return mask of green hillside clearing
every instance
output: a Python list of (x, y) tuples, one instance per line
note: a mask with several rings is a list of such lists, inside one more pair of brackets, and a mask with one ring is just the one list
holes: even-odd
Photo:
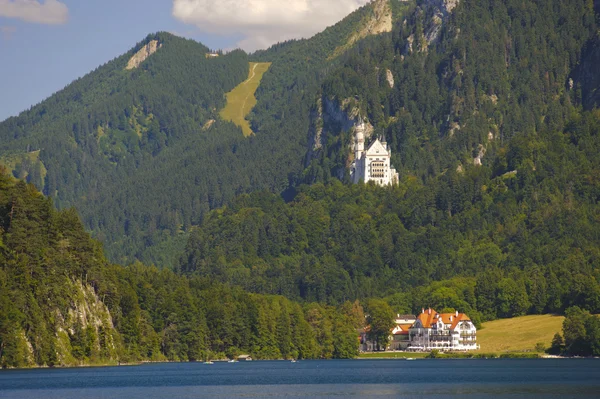
[(250, 63), (249, 78), (227, 94), (227, 106), (219, 113), (222, 119), (232, 122), (242, 128), (245, 137), (250, 137), (253, 133), (246, 118), (257, 103), (255, 93), (259, 86), (264, 74), (270, 67), (272, 63)]
[(16, 166), (18, 164), (28, 159), (31, 162), (35, 162), (39, 161), (39, 157), (40, 151), (38, 150), (27, 153), (7, 154), (1, 157), (0, 158), (0, 163), (4, 165), (7, 169), (13, 170)]
[[(19, 179), (26, 180), (33, 183), (41, 190), (44, 188), (43, 183), (48, 171), (40, 158), (40, 150), (30, 151), (32, 152), (7, 154), (0, 157), (0, 166), (3, 166)], [(37, 173), (36, 179), (28, 179), (29, 174), (28, 169), (33, 170), (35, 166)]]
[(551, 341), (555, 333), (562, 331), (563, 316), (547, 315), (535, 315), (506, 319), (502, 319), (484, 323), (482, 328), (477, 333), (477, 340), (481, 347), (481, 352), (490, 353), (519, 352), (534, 351), (537, 343), (543, 343), (546, 348), (550, 347)]

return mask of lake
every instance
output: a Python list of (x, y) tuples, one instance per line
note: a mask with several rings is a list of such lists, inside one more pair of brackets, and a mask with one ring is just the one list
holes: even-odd
[(432, 360), (420, 359), (415, 361), (399, 360), (348, 360), (287, 362), (283, 361), (263, 361), (231, 363), (217, 362), (213, 365), (198, 363), (148, 364), (137, 366), (60, 369), (7, 370), (0, 371), (0, 398), (70, 398), (91, 399), (123, 397), (128, 398), (194, 398), (205, 397), (228, 398), (334, 398), (357, 397), (396, 398), (430, 397), (513, 398), (525, 397), (588, 398), (600, 398), (600, 359), (490, 359)]

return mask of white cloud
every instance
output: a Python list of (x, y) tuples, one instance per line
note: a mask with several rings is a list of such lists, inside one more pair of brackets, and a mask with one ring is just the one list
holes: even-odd
[(55, 0), (46, 0), (43, 2), (36, 0), (0, 0), (0, 16), (3, 17), (19, 19), (27, 22), (45, 24), (63, 24), (67, 22), (69, 12), (67, 6), (59, 1)]
[(199, 29), (207, 33), (226, 34), (236, 34), (241, 33), (245, 38), (239, 43), (240, 47), (250, 51), (261, 48), (265, 48), (274, 43), (294, 38), (309, 37), (340, 20), (371, 0), (173, 0), (173, 16), (183, 22), (196, 25)]

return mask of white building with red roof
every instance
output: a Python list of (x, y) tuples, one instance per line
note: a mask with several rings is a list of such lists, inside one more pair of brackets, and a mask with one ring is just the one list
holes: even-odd
[(417, 351), (429, 351), (433, 350), (446, 351), (466, 351), (479, 349), (476, 339), (476, 327), (467, 315), (457, 311), (454, 313), (438, 313), (434, 310), (430, 308), (423, 310), (409, 330), (409, 338), (410, 344), (407, 349)]
[(413, 315), (404, 315), (396, 314), (395, 325), (390, 334), (388, 342), (385, 346), (377, 347), (376, 343), (368, 339), (370, 325), (359, 331), (360, 347), (360, 352), (370, 352), (379, 350), (398, 351), (408, 350), (413, 351), (430, 351), (434, 350), (445, 351), (467, 351), (480, 349), (476, 339), (476, 327), (467, 315), (457, 311), (453, 313), (439, 313), (430, 308), (423, 309), (417, 318)]
[(402, 315), (398, 314), (395, 320), (395, 326), (392, 331), (390, 338), (389, 350), (406, 350), (410, 344), (409, 331), (410, 329), (416, 321), (416, 317), (413, 315)]
[[(417, 319), (414, 315), (403, 315), (397, 314), (395, 320), (395, 325), (390, 334), (388, 344), (385, 348), (385, 350), (391, 350), (395, 351), (406, 350), (410, 344), (409, 331)], [(377, 350), (375, 342), (369, 340), (367, 336), (370, 330), (370, 325), (360, 331), (360, 351), (365, 352), (371, 352)]]

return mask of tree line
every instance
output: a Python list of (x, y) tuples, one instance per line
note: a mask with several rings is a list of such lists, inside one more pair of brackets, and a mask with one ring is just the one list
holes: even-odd
[(591, 313), (576, 306), (567, 310), (565, 319), (563, 323), (563, 335), (557, 332), (552, 340), (552, 344), (548, 351), (551, 354), (557, 355), (578, 356), (600, 356), (600, 316), (589, 314)]

